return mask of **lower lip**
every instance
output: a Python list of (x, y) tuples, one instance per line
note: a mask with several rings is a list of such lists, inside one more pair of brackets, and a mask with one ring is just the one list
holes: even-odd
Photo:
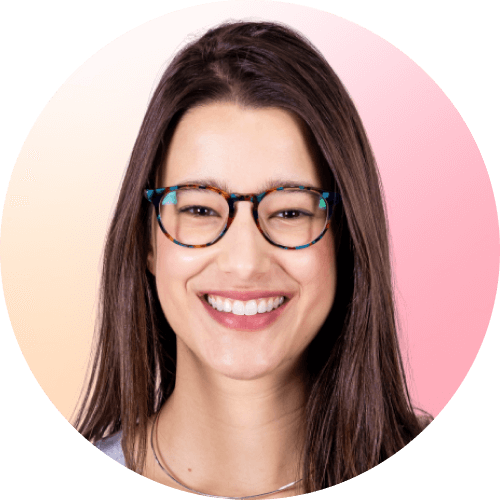
[(270, 312), (262, 313), (258, 313), (254, 315), (237, 315), (230, 313), (219, 311), (207, 303), (204, 297), (199, 297), (208, 313), (213, 319), (223, 326), (232, 329), (239, 330), (252, 331), (264, 329), (274, 323), (284, 311), (287, 306), (289, 301), (284, 302), (282, 305)]

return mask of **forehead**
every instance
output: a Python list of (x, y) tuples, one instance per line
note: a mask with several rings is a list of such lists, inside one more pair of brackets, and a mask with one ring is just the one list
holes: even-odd
[(181, 119), (173, 135), (163, 168), (162, 187), (189, 183), (202, 183), (211, 184), (215, 181), (232, 192), (260, 192), (279, 181), (288, 184), (295, 184), (322, 187), (321, 176), (318, 170), (314, 149), (306, 133), (305, 125), (291, 113), (279, 108), (244, 108), (232, 103), (212, 103), (189, 110)]

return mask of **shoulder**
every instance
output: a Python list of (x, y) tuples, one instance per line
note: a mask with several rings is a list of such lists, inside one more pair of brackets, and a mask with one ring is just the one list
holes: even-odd
[(108, 456), (116, 461), (121, 464), (125, 466), (125, 460), (123, 452), (121, 445), (122, 432), (120, 431), (113, 435), (106, 438), (99, 440), (94, 445)]

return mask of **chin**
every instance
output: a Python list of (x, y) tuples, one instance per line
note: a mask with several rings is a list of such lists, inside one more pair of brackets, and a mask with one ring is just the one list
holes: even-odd
[(217, 356), (206, 361), (212, 371), (231, 379), (236, 380), (255, 380), (272, 374), (278, 370), (281, 364), (279, 359), (274, 359), (271, 357), (260, 356), (254, 353), (247, 352), (240, 355), (236, 353), (221, 353)]

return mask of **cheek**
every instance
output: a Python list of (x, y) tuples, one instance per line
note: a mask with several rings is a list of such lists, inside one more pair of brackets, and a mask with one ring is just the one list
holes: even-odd
[(332, 237), (325, 235), (325, 237), (317, 244), (310, 248), (309, 252), (296, 251), (296, 255), (292, 255), (289, 264), (290, 274), (294, 276), (297, 281), (301, 286), (325, 292), (334, 288), (336, 277), (336, 265)]
[(334, 301), (336, 285), (336, 269), (335, 254), (331, 235), (326, 235), (319, 244), (312, 247), (310, 252), (301, 253), (298, 250), (296, 255), (291, 255), (287, 263), (287, 271), (299, 285), (301, 306), (304, 311), (303, 318), (312, 323), (319, 329), (329, 313)]
[(155, 264), (156, 270), (156, 284), (160, 301), (165, 315), (171, 326), (175, 329), (174, 325), (178, 323), (182, 317), (186, 318), (186, 310), (189, 306), (188, 301), (187, 289), (189, 280), (200, 272), (201, 268), (199, 261), (193, 253), (188, 252), (180, 246), (172, 244), (166, 238), (162, 237), (158, 241), (156, 249), (156, 260)]

